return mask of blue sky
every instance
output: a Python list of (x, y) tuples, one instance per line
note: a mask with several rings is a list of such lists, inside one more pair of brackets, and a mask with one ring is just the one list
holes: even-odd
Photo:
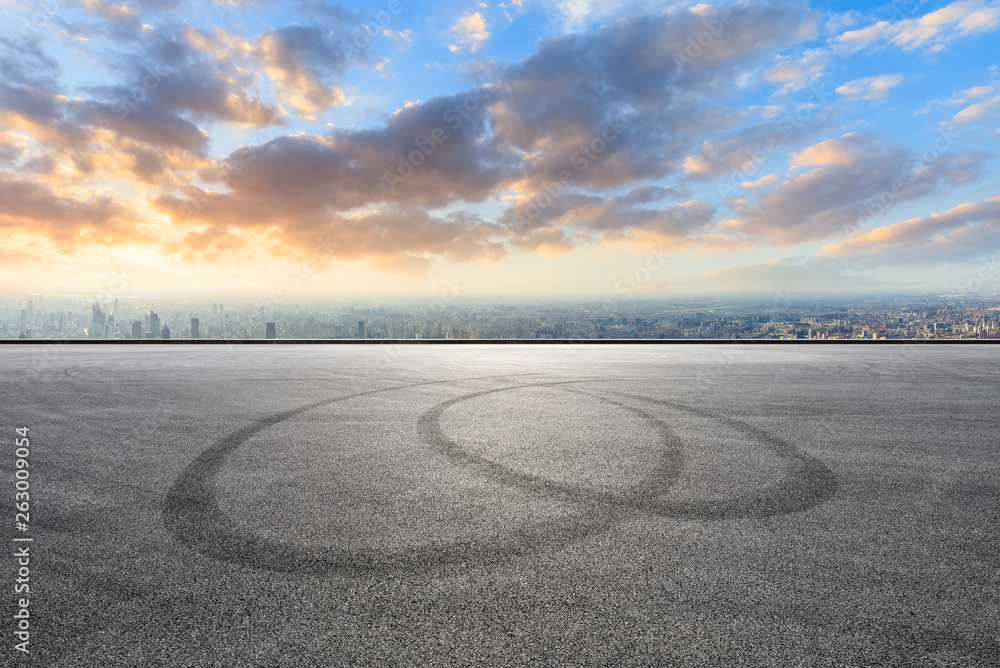
[(0, 281), (21, 292), (102, 292), (111, 281), (137, 294), (403, 294), (434, 293), (449, 281), (470, 294), (622, 294), (625, 288), (643, 295), (787, 291), (951, 292), (990, 263), (1000, 243), (1000, 185), (996, 176), (1000, 96), (1000, 3), (976, 0), (848, 5), (841, 3), (601, 3), (584, 0), (500, 2), (272, 2), (196, 3), (168, 0), (140, 4), (88, 1), (2, 4), (0, 71)]

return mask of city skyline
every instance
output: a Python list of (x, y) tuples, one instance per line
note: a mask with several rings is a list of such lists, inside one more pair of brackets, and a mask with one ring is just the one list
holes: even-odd
[(438, 340), (649, 340), (686, 341), (702, 339), (749, 340), (771, 339), (788, 340), (1000, 340), (1000, 295), (903, 296), (871, 298), (806, 296), (787, 291), (760, 300), (716, 299), (604, 301), (512, 300), (505, 303), (473, 298), (393, 301), (380, 304), (347, 301), (276, 304), (155, 300), (113, 300), (89, 303), (70, 299), (19, 300), (0, 297), (0, 340), (57, 341), (197, 340), (206, 341), (277, 340), (377, 341)]
[(997, 274), (1000, 212), (996, 166), (1000, 104), (1000, 6), (996, 1), (890, 2), (848, 7), (836, 2), (640, 3), (606, 6), (587, 0), (515, 0), (511, 2), (247, 2), (119, 4), (94, 0), (84, 3), (4, 3), (0, 9), (0, 281), (6, 293), (186, 297), (302, 299), (357, 294), (376, 297), (436, 294), (457, 284), (469, 295), (667, 296), (773, 292), (952, 293), (961, 285), (989, 286)]

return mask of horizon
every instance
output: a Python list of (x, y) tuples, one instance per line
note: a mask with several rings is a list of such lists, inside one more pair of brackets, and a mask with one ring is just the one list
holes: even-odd
[(277, 301), (266, 295), (219, 294), (215, 295), (169, 294), (125, 295), (90, 293), (0, 293), (0, 303), (7, 301), (20, 303), (70, 301), (82, 304), (108, 306), (117, 300), (122, 303), (163, 302), (204, 304), (229, 303), (277, 308), (295, 305), (350, 306), (365, 303), (377, 306), (402, 305), (429, 300), (443, 301), (449, 305), (508, 304), (600, 304), (611, 301), (619, 307), (698, 303), (732, 302), (734, 307), (780, 302), (794, 303), (819, 302), (837, 302), (841, 303), (926, 301), (944, 304), (954, 300), (969, 301), (974, 300), (991, 302), (1000, 299), (1000, 293), (983, 290), (966, 292), (906, 291), (869, 293), (861, 292), (806, 292), (777, 290), (770, 292), (720, 293), (647, 295), (630, 295), (583, 294), (447, 293), (444, 298), (432, 292), (394, 295), (376, 295), (365, 293), (341, 293), (334, 295), (302, 295)]

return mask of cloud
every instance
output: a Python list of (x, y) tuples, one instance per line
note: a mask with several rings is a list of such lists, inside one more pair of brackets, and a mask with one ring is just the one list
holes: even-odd
[(645, 189), (636, 189), (622, 196), (604, 197), (573, 192), (554, 197), (543, 195), (523, 195), (500, 215), (497, 222), (510, 228), (514, 235), (510, 242), (518, 248), (532, 248), (540, 242), (551, 245), (556, 237), (561, 247), (572, 247), (581, 242), (600, 241), (618, 241), (655, 238), (658, 242), (691, 245), (707, 234), (716, 209), (703, 202), (693, 200), (660, 208), (645, 208), (636, 204), (653, 202), (664, 194)]
[[(490, 111), (496, 132), (525, 154), (530, 178), (555, 179), (563, 169), (577, 170), (574, 161), (586, 167), (574, 173), (579, 182), (601, 188), (664, 177), (679, 168), (690, 146), (690, 139), (728, 126), (747, 113), (723, 108), (705, 109), (705, 97), (720, 98), (730, 93), (747, 68), (770, 57), (774, 50), (806, 39), (815, 32), (815, 15), (797, 5), (776, 4), (735, 6), (724, 37), (714, 41), (681, 68), (676, 66), (676, 56), (683, 56), (693, 36), (704, 30), (705, 7), (672, 9), (657, 16), (628, 17), (589, 33), (563, 36), (542, 41), (534, 54), (505, 72), (502, 92)], [(592, 144), (603, 149), (599, 155), (585, 149)], [(609, 124), (622, 129), (604, 135)]]
[[(797, 104), (795, 108), (777, 117), (757, 122), (734, 131), (720, 134), (712, 139), (703, 141), (695, 154), (687, 157), (684, 162), (685, 178), (695, 181), (706, 181), (729, 175), (720, 185), (721, 189), (728, 192), (740, 187), (743, 181), (748, 180), (771, 161), (784, 147), (797, 146), (810, 136), (828, 131), (836, 120), (835, 109), (829, 104), (832, 93), (825, 90), (825, 86), (817, 86), (810, 94), (807, 101)], [(712, 116), (705, 114), (706, 119)]]
[(195, 123), (175, 111), (147, 104), (141, 104), (131, 109), (113, 104), (98, 102), (84, 102), (74, 105), (75, 116), (85, 124), (93, 126), (105, 125), (116, 134), (161, 147), (174, 147), (202, 155), (206, 152), (209, 142), (208, 134)]
[(132, 213), (108, 197), (93, 197), (85, 200), (61, 195), (44, 185), (35, 181), (19, 178), (6, 172), (0, 172), (0, 202), (4, 203), (0, 213), (0, 227), (29, 230), (57, 241), (74, 242), (84, 239), (91, 243), (114, 243), (127, 240), (134, 234)]
[(173, 250), (189, 254), (189, 261), (206, 261), (205, 253), (216, 254), (243, 252), (245, 247), (234, 239), (248, 232), (273, 245), (272, 251), (284, 257), (290, 250), (294, 255), (329, 260), (365, 261), (375, 269), (414, 276), (424, 276), (438, 257), (454, 262), (477, 261), (496, 262), (510, 255), (502, 241), (507, 235), (506, 231), (471, 214), (457, 213), (442, 217), (432, 216), (418, 208), (388, 207), (347, 215), (332, 212), (239, 221), (239, 226), (216, 223), (189, 233)]
[(952, 96), (945, 98), (941, 98), (929, 101), (925, 106), (914, 112), (914, 115), (924, 114), (936, 109), (962, 105), (967, 104), (972, 100), (978, 97), (982, 97), (998, 91), (994, 85), (984, 85), (966, 89)]
[(274, 83), (281, 98), (300, 115), (308, 119), (313, 119), (325, 109), (343, 103), (345, 98), (342, 88), (337, 85), (348, 66), (348, 52), (327, 41), (322, 31), (315, 26), (288, 26), (269, 30), (258, 37), (254, 43), (254, 54), (259, 64)]
[(823, 27), (823, 34), (839, 34), (847, 28), (852, 27), (862, 21), (864, 17), (859, 11), (853, 10), (837, 13), (831, 13)]
[(0, 165), (9, 166), (16, 162), (22, 155), (25, 149), (23, 142), (18, 136), (10, 133), (0, 133)]
[(292, 4), (294, 8), (298, 13), (304, 14), (314, 19), (324, 22), (333, 22), (348, 25), (358, 24), (361, 20), (361, 16), (356, 11), (345, 8), (335, 3), (328, 2), (324, 0), (298, 0)]
[(902, 80), (902, 74), (884, 74), (850, 81), (836, 88), (836, 93), (850, 100), (879, 101), (884, 99), (890, 90), (899, 84)]
[[(382, 126), (360, 130), (342, 128), (323, 135), (284, 136), (233, 152), (218, 167), (202, 170), (196, 180), (150, 199), (157, 211), (190, 230), (188, 252), (217, 254), (230, 247), (232, 229), (265, 238), (276, 254), (287, 248), (301, 253), (326, 233), (353, 238), (338, 257), (365, 258), (383, 268), (398, 260), (408, 270), (426, 269), (436, 257), (501, 259), (513, 248), (548, 253), (565, 252), (579, 244), (630, 239), (659, 239), (686, 246), (704, 243), (721, 248), (740, 243), (711, 230), (715, 207), (695, 200), (656, 208), (648, 205), (659, 200), (691, 197), (687, 189), (644, 183), (670, 173), (692, 136), (733, 124), (762, 110), (705, 111), (703, 97), (726, 92), (748, 63), (764, 61), (775, 48), (813, 35), (814, 15), (795, 5), (741, 6), (733, 15), (733, 34), (681, 71), (671, 57), (704, 23), (704, 10), (675, 9), (662, 16), (626, 18), (592, 33), (542, 40), (535, 54), (518, 64), (494, 69), (497, 81), (452, 95), (409, 104), (395, 112)], [(288, 52), (290, 31), (270, 31), (283, 71), (295, 72), (324, 50), (313, 30), (296, 28), (296, 52)], [(527, 225), (513, 226), (511, 218), (536, 201), (548, 183), (569, 171), (573, 185)], [(463, 214), (466, 203), (480, 202), (513, 191), (515, 201), (493, 224)], [(585, 192), (628, 186), (623, 195), (605, 196)], [(452, 218), (429, 215), (432, 209), (453, 209)], [(219, 171), (225, 174), (224, 185), (208, 186)], [(421, 235), (448, 240), (422, 246)], [(319, 80), (306, 73), (307, 90)], [(393, 244), (381, 246), (391, 232)]]
[(690, 197), (692, 192), (686, 187), (660, 186), (647, 185), (638, 187), (617, 198), (617, 200), (624, 204), (646, 204), (668, 198), (674, 199)]
[[(127, 230), (132, 209), (84, 192), (138, 191), (149, 200), (148, 213), (170, 221), (163, 228), (170, 251), (192, 261), (223, 262), (236, 256), (306, 256), (320, 243), (331, 245), (330, 257), (412, 275), (428, 271), (437, 261), (501, 260), (513, 250), (558, 254), (586, 244), (663, 243), (674, 248), (729, 249), (761, 240), (784, 244), (826, 239), (856, 224), (858, 207), (899, 178), (906, 183), (899, 201), (925, 196), (944, 183), (967, 183), (979, 173), (984, 157), (974, 153), (945, 156), (923, 165), (913, 152), (860, 133), (804, 143), (805, 135), (828, 132), (845, 106), (811, 98), (786, 109), (773, 104), (747, 105), (744, 96), (762, 75), (784, 93), (795, 92), (824, 75), (831, 61), (830, 48), (801, 49), (816, 37), (817, 14), (797, 3), (738, 3), (722, 35), (687, 56), (689, 45), (720, 7), (675, 7), (624, 17), (591, 31), (540, 40), (531, 55), (513, 64), (479, 54), (463, 71), (490, 71), (492, 83), (449, 95), (406, 95), (417, 102), (356, 127), (345, 125), (319, 135), (307, 121), (344, 102), (343, 80), (355, 60), (370, 65), (374, 57), (343, 48), (346, 26), (361, 17), (328, 2), (300, 2), (294, 7), (305, 24), (269, 27), (257, 36), (150, 20), (155, 29), (115, 18), (111, 80), (63, 89), (59, 69), (41, 52), (0, 63), (0, 114), (17, 141), (0, 135), (0, 157), (24, 175), (35, 173), (44, 192), (24, 195), (54, 216), (73, 239), (97, 222), (83, 205), (91, 203), (111, 221), (95, 230)], [(735, 171), (768, 141), (791, 152), (789, 179), (783, 183), (772, 167), (737, 175), (732, 221), (719, 221), (716, 205), (693, 196), (694, 183)], [(237, 144), (234, 132), (214, 133), (213, 125), (284, 128), (285, 136), (251, 141), (218, 161), (212, 155), (212, 136)], [(455, 45), (467, 55), (490, 43), (490, 28), (480, 12), (464, 14), (456, 24)], [(897, 74), (848, 81), (837, 92), (849, 99), (877, 99), (900, 82)], [(82, 138), (87, 139), (74, 190), (54, 163)], [(568, 172), (571, 184), (548, 205), (538, 206), (548, 186)], [(411, 34), (395, 25), (381, 32), (405, 44)], [(779, 115), (807, 117), (786, 134)], [(592, 17), (599, 7), (576, 5), (577, 16)], [(133, 94), (149, 75), (156, 81), (137, 98)], [(963, 119), (989, 110), (968, 108)], [(968, 101), (992, 102), (987, 94)]]
[(729, 231), (753, 238), (762, 238), (775, 245), (788, 245), (827, 238), (856, 227), (866, 216), (860, 216), (879, 195), (891, 194), (890, 204), (916, 199), (933, 193), (941, 182), (956, 185), (969, 182), (977, 178), (987, 157), (982, 153), (940, 154), (934, 149), (930, 158), (914, 154), (898, 144), (882, 147), (871, 133), (852, 133), (811, 146), (792, 157), (793, 166), (812, 166), (810, 170), (787, 180), (752, 203), (742, 200), (731, 200), (739, 218), (726, 227)]
[(28, 128), (52, 153), (78, 149), (72, 160), (84, 170), (89, 170), (89, 156), (113, 148), (110, 137), (128, 138), (162, 148), (176, 148), (202, 155), (208, 150), (209, 138), (202, 125), (218, 122), (255, 127), (284, 125), (284, 120), (276, 107), (266, 104), (249, 86), (246, 78), (227, 56), (220, 57), (216, 37), (180, 26), (175, 30), (145, 31), (138, 51), (123, 51), (110, 57), (107, 64), (117, 81), (78, 87), (79, 96), (68, 98), (61, 93), (59, 81), (45, 72), (52, 70), (43, 54), (30, 52), (18, 65), (11, 67), (8, 58), (0, 58), (0, 67), (16, 85), (0, 84), (0, 112), (10, 124)]
[(953, 126), (976, 121), (986, 118), (991, 118), (1000, 114), (1000, 95), (995, 97), (970, 105), (953, 116), (948, 125)]
[(844, 264), (870, 268), (901, 265), (932, 266), (944, 263), (962, 263), (981, 257), (985, 251), (1000, 248), (1000, 194), (986, 201), (960, 204), (942, 213), (937, 213), (871, 229), (850, 239), (824, 246), (817, 251), (818, 257), (835, 259)]
[(749, 189), (755, 189), (775, 184), (779, 181), (779, 177), (774, 173), (763, 176), (753, 182), (747, 181), (743, 182), (743, 187)]
[(835, 138), (821, 142), (792, 155), (789, 160), (792, 167), (815, 166), (837, 166), (841, 167), (855, 165), (862, 156), (856, 150), (859, 139), (863, 139), (863, 135), (849, 134), (841, 138)]
[(452, 51), (461, 51), (460, 45), (466, 47), (469, 52), (474, 53), (481, 49), (489, 39), (490, 35), (485, 19), (480, 12), (472, 13), (467, 12), (460, 17), (452, 27), (451, 31), (455, 36), (458, 44), (449, 46)]
[(832, 57), (829, 51), (825, 49), (813, 49), (807, 51), (797, 58), (785, 57), (779, 57), (777, 63), (764, 72), (765, 76), (771, 82), (783, 85), (779, 92), (786, 93), (800, 90), (822, 76)]
[(960, 0), (920, 17), (903, 19), (896, 21), (880, 21), (864, 28), (847, 31), (829, 41), (836, 53), (853, 53), (877, 48), (890, 44), (908, 51), (920, 49), (933, 53), (944, 49), (953, 42), (968, 35), (990, 31), (1000, 25), (1000, 5), (996, 1), (986, 2), (982, 0)]
[(412, 31), (408, 29), (397, 31), (392, 30), (388, 28), (384, 28), (383, 33), (395, 42), (398, 48), (405, 49), (409, 47), (413, 42)]
[[(376, 242), (379, 237), (362, 235), (353, 228), (383, 219), (378, 216), (354, 219), (343, 212), (361, 209), (395, 212), (393, 220), (422, 220), (420, 209), (448, 206), (457, 201), (481, 201), (516, 176), (514, 158), (494, 140), (483, 141), (487, 120), (483, 106), (463, 119), (453, 109), (477, 98), (471, 91), (461, 95), (442, 97), (401, 109), (382, 128), (361, 131), (339, 130), (327, 135), (281, 136), (260, 146), (242, 148), (226, 158), (226, 190), (214, 192), (194, 191), (186, 197), (165, 194), (154, 199), (155, 206), (180, 224), (267, 229), (275, 227), (274, 240), (297, 248), (304, 243), (300, 231), (306, 226), (319, 232), (329, 225), (353, 229), (358, 245), (366, 239)], [(403, 175), (398, 183), (386, 176), (391, 173)], [(419, 229), (431, 233), (439, 228), (425, 225)], [(458, 230), (457, 222), (447, 229)], [(501, 255), (493, 246), (492, 255)]]
[(61, 68), (56, 60), (47, 55), (36, 41), (15, 41), (5, 36), (0, 35), (0, 75), (5, 83), (38, 88), (54, 89), (57, 85), (57, 78), (61, 73)]

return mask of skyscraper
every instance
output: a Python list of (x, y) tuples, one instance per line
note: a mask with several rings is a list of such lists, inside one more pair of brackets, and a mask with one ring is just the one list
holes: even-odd
[(364, 339), (365, 337), (365, 325), (364, 321), (360, 320), (358, 322), (358, 337)]
[(171, 335), (170, 330), (168, 326), (164, 325), (162, 329), (162, 333), (161, 338), (164, 339), (170, 339)]
[(132, 323), (131, 338), (134, 339), (139, 339), (143, 338), (143, 323), (140, 321), (136, 321)]
[(146, 334), (152, 334), (152, 336), (148, 336), (145, 338), (155, 338), (159, 337), (161, 329), (161, 325), (159, 317), (154, 311), (150, 310), (149, 315), (149, 327)]
[(191, 339), (200, 339), (199, 324), (199, 318), (191, 318)]
[(266, 324), (266, 328), (265, 339), (276, 339), (276, 324), (273, 322), (267, 322)]

